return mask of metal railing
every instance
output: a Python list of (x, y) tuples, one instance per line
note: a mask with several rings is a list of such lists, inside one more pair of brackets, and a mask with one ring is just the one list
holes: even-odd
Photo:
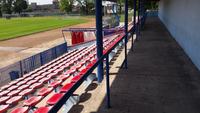
[[(106, 83), (107, 99), (107, 106), (110, 107), (110, 98), (109, 77), (110, 73), (109, 72), (109, 55), (115, 47), (125, 39), (126, 35), (125, 34), (121, 34), (123, 35), (120, 35), (117, 41), (118, 42), (114, 42), (116, 43), (106, 51), (104, 51), (104, 53), (102, 57), (98, 59), (96, 63), (89, 69), (88, 70), (81, 78), (81, 79), (74, 84), (64, 95), (51, 109), (49, 112), (50, 113), (54, 113), (59, 111), (60, 109), (66, 102), (70, 97), (79, 87), (90, 74), (96, 69), (99, 64), (105, 61), (104, 59), (106, 59)], [(128, 34), (133, 34), (136, 30), (138, 27), (134, 27), (134, 25), (128, 32)], [(146, 16), (142, 16), (141, 20), (142, 19), (147, 17)], [(137, 26), (140, 24), (138, 23), (136, 23)], [(128, 38), (130, 38), (129, 36)], [(126, 43), (125, 44), (126, 46)]]

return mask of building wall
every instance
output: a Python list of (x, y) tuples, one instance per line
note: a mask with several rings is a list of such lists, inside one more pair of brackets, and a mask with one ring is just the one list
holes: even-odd
[(165, 25), (171, 34), (177, 41), (185, 51), (191, 59), (196, 66), (200, 69), (200, 0), (161, 0), (159, 3), (159, 17), (161, 20)]

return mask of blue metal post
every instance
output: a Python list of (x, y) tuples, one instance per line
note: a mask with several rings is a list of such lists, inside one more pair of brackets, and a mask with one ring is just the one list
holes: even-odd
[(140, 3), (142, 1), (138, 0), (138, 35), (140, 35), (140, 6), (141, 8)]
[[(96, 37), (97, 53), (97, 58), (100, 59), (103, 54), (103, 42), (102, 27), (102, 0), (97, 0), (95, 1), (96, 9), (96, 29), (97, 29), (96, 33)], [(98, 80), (99, 84), (103, 79), (103, 62), (101, 62), (98, 66), (97, 72)]]
[(110, 108), (111, 107), (110, 102), (110, 82), (109, 78), (110, 80), (109, 75), (109, 55), (107, 55), (106, 60), (106, 84), (107, 98), (107, 108)]
[[(133, 37), (136, 31), (136, 0), (134, 0), (133, 4), (134, 3), (134, 15), (133, 15)], [(132, 51), (133, 51), (133, 44), (134, 43), (132, 38), (132, 47), (131, 48)], [(136, 40), (137, 40), (137, 36), (136, 36)], [(136, 35), (138, 35), (136, 34)]]
[(125, 25), (125, 61), (124, 62), (126, 70), (128, 68), (127, 64), (128, 66), (127, 61), (127, 49), (128, 35), (128, 0), (125, 0), (125, 23), (124, 21)]
[(40, 54), (40, 58), (41, 66), (44, 64), (42, 56), (43, 56), (41, 52)]
[(134, 33), (136, 30), (136, 0), (134, 0)]
[(20, 65), (21, 77), (22, 77), (24, 73), (23, 72), (22, 61), (20, 61)]

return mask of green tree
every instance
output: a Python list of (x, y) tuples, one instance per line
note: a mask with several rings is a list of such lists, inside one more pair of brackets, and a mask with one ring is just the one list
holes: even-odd
[(117, 2), (119, 5), (119, 13), (122, 14), (122, 4), (125, 4), (123, 2), (125, 1), (123, 0), (118, 0)]
[(85, 14), (87, 15), (91, 12), (91, 8), (92, 9), (95, 7), (94, 2), (94, 0), (76, 0), (76, 2), (78, 2), (81, 6), (82, 12), (83, 10)]
[(68, 13), (72, 11), (74, 0), (60, 0), (60, 10)]
[[(117, 0), (117, 2), (119, 5), (119, 13), (122, 14), (122, 7), (124, 6), (125, 0)], [(128, 7), (133, 9), (134, 7), (134, 0), (128, 0)], [(136, 0), (136, 7), (138, 7), (138, 0)]]
[(151, 9), (155, 10), (158, 9), (158, 2), (154, 1), (148, 1), (147, 3), (146, 1), (145, 8), (147, 9)]
[(1, 9), (2, 13), (7, 14), (12, 14), (12, 6), (13, 0), (2, 0), (1, 3), (2, 1), (1, 6), (2, 4)]
[(2, 1), (0, 0), (0, 17), (2, 17), (2, 13), (1, 9), (2, 5)]
[(19, 14), (24, 10), (28, 8), (28, 5), (26, 1), (24, 0), (15, 0), (13, 4), (13, 10), (15, 13), (19, 13)]

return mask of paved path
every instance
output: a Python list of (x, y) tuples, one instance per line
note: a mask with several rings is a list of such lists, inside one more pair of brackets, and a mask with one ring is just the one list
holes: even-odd
[[(112, 80), (111, 89), (111, 100), (112, 108), (108, 110), (105, 108), (105, 85), (101, 88), (95, 88), (96, 91), (88, 92), (92, 94), (91, 99), (84, 103), (90, 103), (82, 106), (79, 105), (74, 111), (76, 111), (79, 107), (79, 111), (87, 113), (93, 112), (104, 113), (200, 113), (200, 73), (193, 64), (176, 42), (169, 34), (160, 21), (156, 18), (149, 18), (145, 27), (138, 42), (134, 46), (134, 52), (129, 52), (128, 59), (128, 70), (120, 69), (118, 73), (112, 73), (111, 78), (116, 77)], [(101, 100), (101, 96), (104, 96), (104, 100)]]

